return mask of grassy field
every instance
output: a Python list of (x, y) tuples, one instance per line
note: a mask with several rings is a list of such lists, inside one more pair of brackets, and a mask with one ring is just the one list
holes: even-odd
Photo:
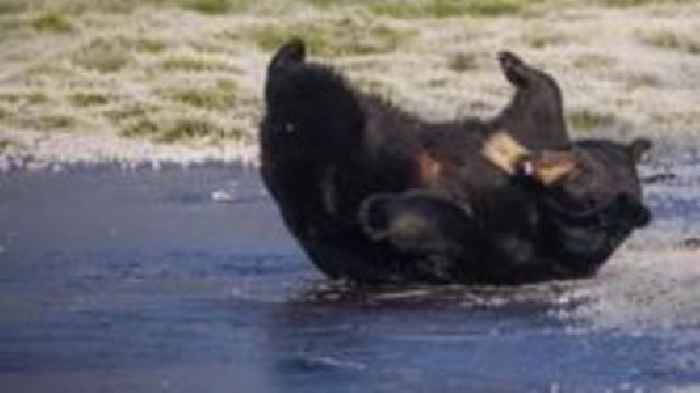
[(495, 56), (498, 50), (510, 49), (553, 74), (563, 87), (568, 120), (576, 136), (606, 135), (622, 139), (645, 134), (657, 139), (670, 135), (694, 135), (700, 123), (700, 1), (594, 0), (585, 2), (561, 0), (474, 0), (470, 1), (428, 0), (345, 1), (341, 0), (0, 0), (0, 156), (32, 156), (38, 160), (185, 160), (210, 158), (256, 160), (256, 126), (261, 115), (264, 68), (272, 51), (293, 34), (309, 42), (311, 55), (343, 70), (361, 89), (377, 93), (429, 119), (447, 119), (465, 115), (493, 116), (508, 100), (512, 91), (500, 73)]

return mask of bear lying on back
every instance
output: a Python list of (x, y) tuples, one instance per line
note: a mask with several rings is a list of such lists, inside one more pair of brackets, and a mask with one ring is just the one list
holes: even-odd
[(635, 167), (642, 153), (650, 147), (650, 143), (642, 138), (627, 145), (601, 140), (575, 141), (571, 149), (530, 151), (507, 134), (496, 133), (486, 138), (482, 153), (514, 183), (503, 187), (501, 198), (494, 198), (489, 205), (472, 200), (470, 204), (460, 203), (424, 190), (371, 196), (364, 202), (360, 212), (360, 219), (368, 236), (392, 243), (406, 255), (414, 256), (418, 264), (428, 265), (443, 276), (461, 282), (475, 282), (499, 284), (514, 284), (552, 279), (566, 279), (587, 277), (593, 274), (636, 228), (644, 226), (650, 221), (650, 213), (644, 205)]
[[(577, 277), (594, 272), (600, 263), (597, 249), (587, 253), (575, 249), (572, 233), (586, 220), (578, 220), (579, 215), (609, 214), (608, 210), (625, 210), (636, 203), (637, 193), (621, 192), (633, 196), (633, 204), (623, 198), (602, 201), (593, 212), (583, 212), (574, 192), (544, 184), (532, 175), (505, 170), (481, 151), (500, 127), (519, 127), (509, 132), (525, 152), (566, 148), (569, 144), (561, 109), (561, 96), (556, 82), (546, 74), (534, 69), (511, 53), (500, 54), (501, 66), (508, 80), (517, 87), (510, 105), (494, 119), (485, 121), (473, 118), (443, 123), (428, 123), (377, 98), (354, 91), (343, 78), (327, 66), (306, 62), (304, 44), (294, 39), (277, 51), (269, 66), (265, 90), (266, 110), (260, 133), (263, 179), (280, 209), (284, 222), (316, 265), (331, 278), (344, 278), (371, 284), (418, 282), (429, 283), (474, 282), (517, 283), (558, 278)], [(604, 226), (595, 228), (614, 249), (638, 223), (624, 222), (622, 230)], [(633, 162), (630, 173), (626, 165), (622, 175), (637, 180)], [(574, 195), (571, 207), (558, 202), (570, 194)], [(601, 191), (591, 186), (591, 192), (597, 196)]]

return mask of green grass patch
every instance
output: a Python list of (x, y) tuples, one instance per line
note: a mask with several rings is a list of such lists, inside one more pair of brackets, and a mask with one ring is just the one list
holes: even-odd
[(245, 137), (245, 133), (241, 129), (233, 128), (228, 129), (215, 124), (209, 120), (198, 118), (181, 118), (163, 122), (156, 122), (147, 118), (143, 118), (136, 122), (123, 128), (121, 132), (121, 136), (132, 137), (144, 137), (149, 138), (156, 142), (167, 143), (173, 143), (179, 141), (203, 138), (216, 140), (225, 139), (235, 139), (239, 140)]
[(31, 80), (31, 77), (40, 76), (49, 76), (53, 78), (65, 78), (74, 75), (74, 70), (64, 64), (60, 63), (48, 62), (38, 64), (28, 68), (26, 74)]
[(122, 40), (110, 40), (103, 38), (96, 38), (86, 47), (74, 54), (73, 59), (73, 63), (86, 69), (91, 70), (95, 70), (104, 73), (111, 73), (118, 72), (129, 64), (132, 60), (132, 56)]
[(153, 54), (157, 54), (162, 52), (167, 48), (167, 44), (163, 41), (155, 39), (143, 38), (139, 38), (131, 41), (131, 46), (136, 50), (140, 52), (144, 52)]
[(68, 33), (73, 31), (73, 26), (66, 16), (55, 12), (49, 12), (37, 17), (31, 21), (31, 25), (35, 30), (39, 32), (62, 33)]
[(114, 50), (115, 48), (125, 51), (134, 51), (155, 54), (163, 52), (167, 47), (167, 43), (161, 40), (145, 37), (131, 37), (120, 35), (107, 38), (96, 38), (91, 44), (91, 46)]
[(171, 93), (167, 93), (166, 96), (175, 101), (179, 102), (198, 108), (210, 110), (231, 110), (236, 102), (236, 97), (235, 93), (215, 88), (209, 89), (189, 89), (179, 90)]
[(24, 127), (33, 128), (33, 129), (50, 131), (53, 130), (63, 130), (74, 127), (77, 123), (76, 119), (70, 116), (61, 114), (50, 114), (30, 118), (18, 119), (20, 125)]
[[(21, 15), (15, 16), (11, 16), (0, 14), (0, 44), (4, 47), (16, 45), (15, 43), (37, 38), (35, 36), (36, 32), (27, 21), (26, 19), (23, 19)], [(25, 57), (31, 57), (31, 53), (25, 53)], [(8, 45), (4, 43), (10, 43)]]
[(13, 14), (22, 12), (27, 9), (27, 2), (22, 0), (0, 0), (0, 15), (5, 14)]
[(39, 118), (40, 125), (42, 129), (64, 129), (73, 127), (76, 123), (75, 119), (69, 116), (65, 115), (46, 115)]
[(407, 40), (416, 34), (415, 30), (395, 28), (368, 20), (362, 20), (350, 18), (301, 24), (259, 26), (243, 33), (237, 38), (252, 39), (263, 51), (274, 51), (291, 38), (295, 36), (302, 38), (306, 43), (312, 55), (329, 57), (340, 56), (377, 54), (390, 52), (396, 49)]
[(660, 78), (656, 74), (646, 73), (633, 73), (625, 76), (625, 81), (628, 89), (632, 90), (645, 87), (656, 88), (661, 86), (662, 82)]
[(90, 45), (114, 50), (116, 48), (125, 51), (134, 51), (155, 54), (163, 52), (167, 47), (167, 43), (161, 40), (144, 37), (139, 37), (138, 38), (121, 35), (107, 38), (98, 38), (91, 43)]
[(237, 90), (238, 86), (238, 85), (235, 80), (227, 78), (222, 78), (216, 81), (216, 87), (224, 91), (228, 91), (233, 92)]
[(42, 104), (47, 102), (50, 100), (46, 94), (39, 92), (34, 92), (32, 93), (4, 93), (0, 94), (0, 102), (3, 102), (13, 104)]
[(182, 8), (210, 15), (223, 14), (234, 12), (241, 12), (246, 10), (248, 5), (254, 2), (251, 1), (239, 0), (180, 0), (180, 4)]
[(494, 16), (519, 13), (525, 10), (527, 5), (536, 2), (532, 0), (476, 0), (467, 2), (467, 13), (474, 16)]
[(241, 72), (238, 68), (225, 62), (224, 60), (198, 55), (175, 55), (164, 59), (161, 63), (162, 68), (167, 71), (177, 71), (200, 72), (214, 71)]
[(14, 146), (14, 142), (10, 140), (6, 139), (0, 139), (0, 153), (4, 152)]
[(453, 55), (449, 57), (447, 65), (449, 69), (455, 72), (459, 73), (463, 73), (469, 71), (475, 70), (479, 68), (478, 59), (477, 55), (473, 53), (468, 53), (462, 52)]
[(574, 59), (573, 63), (574, 67), (581, 69), (587, 69), (604, 68), (611, 67), (615, 65), (617, 61), (615, 58), (603, 55), (595, 54), (585, 54), (579, 56)]
[(154, 113), (158, 111), (158, 108), (147, 108), (141, 105), (136, 104), (122, 108), (116, 109), (111, 109), (103, 112), (102, 114), (110, 120), (115, 123), (119, 124), (125, 121), (135, 118), (141, 118), (145, 117), (147, 113)]
[(226, 130), (206, 120), (202, 119), (182, 118), (183, 119), (178, 119), (172, 124), (162, 130), (155, 140), (159, 142), (170, 143), (180, 140), (207, 137), (224, 138), (226, 134)]
[(157, 135), (160, 129), (159, 124), (147, 118), (142, 118), (135, 122), (124, 127), (121, 131), (120, 135), (127, 137), (131, 137), (150, 136)]
[[(3, 37), (0, 37), (0, 39), (5, 39), (4, 35), (5, 36), (15, 33), (22, 30), (26, 30), (26, 22), (18, 17), (2, 17), (0, 20), (0, 33), (2, 33)], [(2, 16), (0, 13), (0, 17)]]
[(644, 5), (648, 4), (652, 2), (652, 0), (599, 0), (597, 2), (603, 5), (611, 7), (628, 7)]
[(678, 4), (691, 3), (697, 0), (596, 0), (595, 2), (602, 5), (610, 7), (624, 8), (631, 7), (648, 5), (655, 4)]
[(567, 113), (567, 117), (570, 127), (577, 130), (588, 131), (601, 128), (611, 127), (617, 123), (616, 117), (610, 113), (602, 113), (596, 112), (586, 109), (582, 110)]
[[(25, 9), (44, 10), (48, 10), (73, 15), (80, 15), (88, 12), (120, 14), (127, 14), (132, 12), (137, 8), (144, 6), (162, 7), (165, 6), (173, 6), (173, 0), (21, 0), (26, 4)], [(0, 2), (5, 1), (14, 1), (12, 0), (0, 0)]]
[(567, 43), (570, 39), (565, 34), (542, 30), (537, 29), (526, 33), (522, 37), (523, 43), (534, 49), (543, 49), (543, 48), (555, 46)]
[(447, 86), (449, 82), (450, 81), (446, 78), (430, 78), (426, 83), (427, 86), (431, 88), (437, 88), (441, 89)]
[(69, 96), (68, 99), (74, 106), (81, 107), (88, 107), (104, 105), (109, 103), (109, 99), (106, 95), (97, 93), (77, 93)]
[(695, 55), (700, 55), (700, 38), (686, 34), (670, 31), (656, 31), (651, 33), (639, 33), (642, 42), (648, 45), (659, 48), (680, 51)]
[(415, 1), (407, 0), (383, 1), (372, 2), (367, 6), (371, 12), (377, 15), (388, 16), (396, 18), (441, 18), (467, 15), (474, 16), (494, 16), (518, 14), (525, 10), (532, 1), (520, 0), (467, 0), (463, 1), (455, 0), (419, 0)]

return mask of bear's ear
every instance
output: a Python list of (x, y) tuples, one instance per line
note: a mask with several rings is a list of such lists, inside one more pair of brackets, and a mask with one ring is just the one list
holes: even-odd
[(635, 163), (639, 162), (644, 154), (646, 152), (652, 148), (653, 144), (649, 139), (643, 138), (637, 138), (630, 143), (627, 147), (628, 152)]
[(273, 57), (270, 63), (270, 68), (284, 66), (295, 63), (300, 63), (304, 61), (306, 54), (306, 50), (304, 41), (297, 37), (293, 37), (282, 46), (281, 46)]

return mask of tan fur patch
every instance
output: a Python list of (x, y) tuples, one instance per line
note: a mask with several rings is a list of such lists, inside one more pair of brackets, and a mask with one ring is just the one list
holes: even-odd
[(481, 153), (487, 160), (502, 170), (511, 175), (516, 174), (516, 164), (529, 153), (528, 149), (515, 140), (507, 131), (503, 130), (495, 133), (487, 139), (482, 149)]
[(540, 181), (544, 186), (551, 186), (556, 184), (570, 176), (574, 176), (579, 173), (577, 162), (573, 153), (568, 151), (544, 151), (537, 157), (533, 158), (534, 172), (534, 177)]
[(532, 152), (518, 142), (506, 131), (498, 131), (488, 138), (482, 149), (482, 155), (490, 162), (508, 174), (513, 175), (518, 172), (518, 166), (524, 163), (530, 166), (531, 170), (526, 174), (533, 177), (545, 186), (552, 186), (570, 176), (576, 176), (579, 172), (575, 155), (570, 151), (564, 151), (544, 150)]
[(429, 185), (435, 183), (439, 177), (442, 171), (442, 164), (438, 161), (433, 158), (427, 151), (423, 150), (419, 154), (417, 158), (418, 165), (418, 169), (419, 183), (422, 185)]

